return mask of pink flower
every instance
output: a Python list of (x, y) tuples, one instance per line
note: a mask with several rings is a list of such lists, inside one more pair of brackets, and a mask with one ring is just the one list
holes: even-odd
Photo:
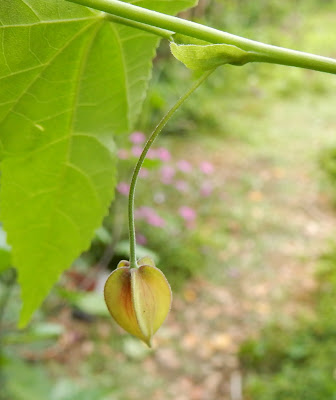
[(194, 221), (196, 217), (196, 213), (195, 210), (187, 206), (182, 206), (181, 208), (180, 206), (179, 212), (181, 216), (184, 220), (188, 222), (192, 222)]
[(186, 173), (190, 172), (192, 170), (192, 166), (191, 165), (188, 161), (184, 160), (179, 160), (177, 164), (178, 169), (183, 172)]
[(142, 210), (144, 217), (148, 217), (153, 215), (155, 214), (156, 216), (156, 212), (153, 208), (146, 206), (144, 206), (143, 205)]
[(127, 159), (129, 156), (129, 154), (128, 150), (124, 149), (119, 149), (117, 154), (119, 159)]
[(146, 245), (147, 241), (147, 239), (144, 235), (140, 234), (136, 234), (136, 240), (138, 244), (142, 245)]
[(200, 169), (204, 174), (208, 175), (213, 173), (214, 169), (213, 165), (209, 162), (205, 161), (200, 164)]
[(213, 190), (213, 187), (211, 183), (209, 182), (204, 182), (201, 186), (200, 192), (201, 196), (206, 197), (210, 196)]
[(171, 157), (171, 155), (169, 151), (165, 148), (163, 147), (161, 147), (157, 149), (157, 155), (160, 160), (164, 162), (170, 161)]
[(128, 183), (124, 182), (120, 182), (117, 186), (117, 191), (121, 194), (127, 196), (128, 196), (130, 188), (130, 185)]
[(133, 146), (132, 149), (132, 153), (135, 157), (139, 157), (141, 154), (143, 149), (139, 146)]
[(163, 218), (156, 214), (152, 214), (146, 218), (147, 223), (148, 223), (153, 226), (157, 227), (161, 227), (165, 226), (165, 222)]
[(196, 214), (195, 210), (187, 206), (182, 206), (181, 208), (180, 206), (179, 212), (182, 218), (184, 219), (186, 228), (191, 229), (193, 229), (195, 226), (195, 222)]
[(153, 208), (145, 206), (143, 206), (136, 210), (135, 211), (135, 217), (138, 218), (144, 218), (148, 224), (149, 224), (156, 227), (162, 227), (166, 224), (165, 223), (164, 219), (159, 216)]
[(161, 182), (165, 184), (169, 184), (172, 183), (172, 180), (175, 174), (175, 172), (174, 168), (168, 165), (164, 165), (161, 169), (160, 171), (161, 173)]
[(148, 177), (149, 173), (148, 169), (147, 169), (143, 167), (142, 167), (139, 172), (139, 176), (142, 178), (144, 178)]
[(177, 181), (176, 181), (175, 185), (174, 185), (177, 190), (184, 193), (189, 191), (189, 186), (187, 182), (183, 180), (179, 180)]
[(141, 132), (137, 131), (135, 132), (133, 132), (130, 136), (130, 141), (134, 144), (141, 144), (145, 142), (146, 138), (145, 134)]
[(157, 157), (157, 150), (155, 149), (149, 149), (149, 150), (147, 154), (147, 158), (150, 159), (156, 159)]
[(150, 207), (144, 206), (141, 207), (135, 210), (135, 216), (138, 218), (145, 218), (151, 215), (153, 215), (154, 212), (155, 214), (155, 210)]

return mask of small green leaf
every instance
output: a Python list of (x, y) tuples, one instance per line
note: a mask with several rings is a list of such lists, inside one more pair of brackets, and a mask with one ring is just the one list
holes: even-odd
[(185, 64), (188, 68), (193, 70), (204, 71), (213, 69), (224, 64), (241, 65), (251, 61), (250, 56), (252, 54), (232, 45), (220, 44), (198, 45), (193, 44), (181, 45), (171, 42), (170, 46), (172, 54), (180, 61)]

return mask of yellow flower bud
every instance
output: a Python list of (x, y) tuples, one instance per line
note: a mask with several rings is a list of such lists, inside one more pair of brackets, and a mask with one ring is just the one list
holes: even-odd
[(163, 323), (170, 310), (172, 298), (171, 288), (163, 273), (156, 267), (153, 261), (148, 257), (144, 257), (138, 261), (139, 268), (130, 268), (128, 261), (121, 261), (118, 265), (116, 270), (111, 273), (106, 282), (104, 290), (105, 301), (111, 315), (120, 326), (128, 332), (142, 340), (151, 348), (151, 339), (155, 333)]

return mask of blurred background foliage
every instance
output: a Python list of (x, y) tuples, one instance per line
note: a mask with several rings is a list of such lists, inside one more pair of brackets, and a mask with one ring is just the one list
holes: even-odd
[(257, 339), (248, 339), (241, 345), (239, 353), (241, 363), (247, 375), (246, 389), (251, 399), (273, 399), (277, 400), (288, 399), (333, 399), (335, 395), (335, 356), (336, 325), (335, 314), (336, 278), (335, 264), (336, 250), (332, 250), (322, 257), (317, 269), (318, 286), (314, 296), (314, 317), (303, 316), (292, 324), (271, 323), (264, 328)]
[[(182, 361), (183, 348), (194, 343), (206, 348), (210, 343), (191, 341), (190, 330), (212, 336), (214, 326), (224, 315), (215, 313), (214, 321), (203, 321), (200, 308), (208, 295), (195, 304), (199, 287), (218, 284), (219, 298), (225, 295), (225, 286), (232, 284), (235, 291), (238, 280), (249, 280), (249, 270), (258, 270), (258, 278), (275, 274), (274, 269), (267, 269), (268, 255), (273, 254), (302, 234), (293, 216), (299, 212), (299, 205), (289, 205), (294, 214), (281, 214), (280, 205), (294, 195), (305, 206), (310, 194), (298, 189), (296, 183), (280, 179), (307, 162), (312, 168), (301, 175), (308, 176), (327, 210), (325, 220), (334, 213), (331, 206), (336, 204), (336, 151), (335, 130), (336, 81), (333, 76), (274, 65), (250, 65), (240, 68), (230, 66), (220, 69), (188, 101), (171, 121), (146, 160), (137, 190), (136, 205), (136, 221), (139, 257), (149, 253), (166, 275), (176, 294), (177, 301), (166, 331), (164, 326), (159, 332), (158, 346), (175, 349), (180, 358), (175, 369), (171, 350), (154, 353), (121, 331), (110, 319), (102, 299), (101, 290), (108, 273), (115, 268), (119, 260), (128, 258), (127, 203), (130, 176), (145, 139), (160, 118), (190, 84), (191, 74), (170, 55), (168, 43), (163, 42), (158, 50), (149, 91), (136, 130), (127, 137), (118, 137), (119, 176), (118, 193), (103, 224), (97, 231), (90, 249), (79, 258), (54, 289), (28, 329), (18, 332), (15, 327), (19, 308), (19, 290), (15, 283), (15, 271), (10, 268), (10, 253), (5, 241), (5, 233), (0, 230), (0, 398), (6, 400), (53, 400), (171, 399), (306, 399), (336, 399), (335, 354), (336, 247), (334, 241), (326, 242), (327, 231), (319, 239), (327, 250), (314, 255), (315, 286), (308, 301), (308, 311), (292, 318), (278, 318), (271, 313), (260, 319), (240, 313), (235, 320), (247, 319), (247, 328), (243, 338), (232, 337), (233, 350), (220, 342), (222, 376), (210, 369), (200, 377), (205, 383), (197, 393), (187, 379), (198, 381), (200, 372), (193, 372), (200, 360), (190, 357)], [(242, 36), (273, 44), (336, 57), (335, 0), (215, 0), (201, 0), (198, 7), (183, 14), (187, 18)], [(226, 384), (226, 371), (242, 371), (244, 386), (243, 394)], [(188, 307), (200, 315), (194, 326), (183, 312)], [(226, 352), (238, 355), (239, 364), (226, 362)], [(281, 304), (288, 300), (288, 292), (276, 292)], [(299, 254), (303, 264), (311, 252), (304, 248)], [(176, 381), (181, 383), (175, 390), (159, 391)], [(207, 382), (216, 375), (219, 380), (215, 390)], [(272, 175), (267, 186), (264, 179), (268, 172)], [(246, 293), (237, 291), (235, 297), (246, 297)], [(202, 361), (210, 365), (211, 353)], [(304, 246), (315, 246), (314, 238)], [(172, 333), (177, 325), (177, 336)]]

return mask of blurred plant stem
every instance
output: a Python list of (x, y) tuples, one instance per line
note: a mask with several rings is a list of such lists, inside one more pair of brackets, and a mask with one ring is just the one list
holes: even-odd
[(6, 308), (13, 288), (16, 280), (16, 272), (14, 268), (10, 268), (8, 269), (2, 273), (1, 279), (1, 283), (4, 288), (4, 290), (2, 294), (1, 293), (0, 304), (0, 337), (1, 339), (1, 335), (3, 326), (3, 320)]
[(6, 308), (10, 299), (12, 290), (13, 290), (16, 280), (16, 270), (13, 268), (9, 268), (2, 273), (0, 278), (1, 284), (3, 291), (0, 298), (0, 393), (0, 399), (6, 399), (5, 377), (3, 375), (3, 370), (2, 365), (4, 361), (3, 346), (3, 338), (5, 330), (4, 319)]
[(112, 230), (111, 235), (112, 237), (111, 242), (105, 249), (102, 255), (97, 264), (97, 268), (106, 269), (114, 256), (115, 248), (121, 237), (123, 232), (124, 220), (125, 215), (122, 211), (123, 203), (118, 196), (112, 204), (112, 208), (113, 206), (112, 212), (114, 216), (114, 220), (112, 226)]
[[(329, 58), (276, 46), (266, 44), (235, 35), (200, 24), (154, 11), (117, 0), (69, 0), (69, 1), (106, 12), (117, 17), (116, 22), (144, 30), (165, 38), (174, 39), (174, 33), (178, 33), (193, 38), (202, 40), (211, 43), (227, 44), (236, 46), (248, 52), (250, 61), (270, 63), (292, 66), (324, 72), (336, 74), (336, 60)], [(111, 17), (105, 16), (108, 20)]]

